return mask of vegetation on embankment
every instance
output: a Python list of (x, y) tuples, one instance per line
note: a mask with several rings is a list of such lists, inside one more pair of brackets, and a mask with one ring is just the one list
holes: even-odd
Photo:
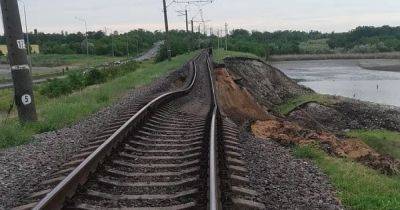
[(258, 58), (258, 56), (254, 55), (254, 54), (242, 52), (234, 51), (227, 51), (223, 49), (217, 49), (213, 51), (214, 55), (214, 60), (218, 63), (223, 63), (223, 59), (227, 58), (228, 57), (243, 57), (254, 58)]
[(389, 131), (385, 130), (353, 130), (347, 133), (348, 137), (353, 137), (362, 139), (366, 144), (373, 148), (378, 152), (381, 154), (386, 154), (398, 159), (400, 159), (400, 133), (398, 132)]
[[(37, 87), (35, 90), (35, 94), (39, 119), (37, 123), (20, 124), (16, 118), (15, 110), (7, 121), (3, 118), (0, 123), (0, 148), (5, 148), (20, 145), (29, 142), (33, 135), (36, 134), (55, 130), (72, 124), (84, 118), (106, 106), (114, 102), (128, 91), (133, 88), (148, 84), (168, 72), (179, 67), (196, 55), (196, 52), (174, 57), (171, 62), (162, 62), (154, 64), (153, 62), (145, 62), (135, 71), (127, 74), (123, 76), (99, 85), (93, 85), (69, 95), (56, 98), (50, 98), (40, 94)], [(0, 113), (4, 114), (12, 100), (12, 94), (11, 90), (0, 90)]]
[(334, 158), (313, 146), (296, 146), (293, 151), (294, 155), (299, 158), (303, 158), (312, 159), (328, 176), (332, 184), (337, 189), (337, 194), (346, 208), (355, 210), (370, 209), (398, 209), (400, 205), (400, 176), (387, 176), (367, 167), (353, 161), (342, 158)]
[(290, 99), (279, 105), (275, 107), (275, 111), (283, 115), (287, 115), (294, 110), (303, 105), (312, 102), (314, 102), (325, 105), (328, 105), (334, 102), (334, 98), (333, 96), (318, 94), (316, 93), (314, 94), (300, 95), (300, 96)]

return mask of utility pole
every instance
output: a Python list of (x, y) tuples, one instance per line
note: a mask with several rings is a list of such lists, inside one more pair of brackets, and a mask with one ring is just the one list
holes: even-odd
[(139, 38), (138, 36), (136, 40), (137, 48), (137, 55), (139, 55)]
[(127, 56), (129, 59), (129, 37), (127, 33), (126, 40), (126, 44)]
[(29, 65), (32, 70), (32, 62), (31, 51), (29, 35), (28, 26), (27, 18), (26, 7), (25, 3), (21, 0), (17, 0), (23, 4), (24, 16), (25, 24), (25, 28), (27, 44), (27, 52)]
[(114, 33), (111, 33), (111, 42), (112, 52), (112, 56), (115, 57), (114, 41)]
[(28, 63), (26, 47), (24, 39), (19, 11), (18, 2), (15, 0), (0, 0), (1, 9), (2, 9), (4, 31), (7, 41), (8, 55), (11, 68), (12, 79), (13, 78), (15, 102), (18, 111), (18, 115), (21, 122), (28, 122), (37, 121), (37, 117), (33, 92), (32, 86), (33, 87), (30, 67)]
[(189, 10), (185, 9), (186, 23), (186, 32), (188, 33), (189, 32), (189, 28), (188, 23), (189, 25), (188, 20), (188, 11)]
[(166, 0), (163, 0), (164, 17), (165, 27), (165, 34), (166, 32), (165, 39), (165, 45), (167, 49), (167, 52), (168, 60), (171, 61), (171, 49), (169, 37), (168, 20), (167, 11)]
[(82, 22), (84, 22), (85, 28), (85, 35), (86, 49), (86, 53), (88, 57), (89, 55), (89, 47), (88, 36), (88, 32), (87, 23), (86, 19), (82, 19), (82, 18), (75, 17), (76, 19)]
[(225, 40), (225, 50), (228, 51), (228, 25), (229, 24), (225, 23), (225, 37), (226, 35)]
[(217, 35), (218, 36), (217, 38), (218, 42), (217, 40), (218, 45), (217, 43), (217, 49), (220, 49), (220, 31), (218, 28)]
[(194, 20), (192, 18), (191, 23), (191, 31), (193, 35), (194, 32)]

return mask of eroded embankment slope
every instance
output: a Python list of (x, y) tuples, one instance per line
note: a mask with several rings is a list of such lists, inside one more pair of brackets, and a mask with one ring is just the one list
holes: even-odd
[[(251, 121), (264, 122), (279, 122), (279, 118), (268, 112), (268, 108), (261, 102), (256, 99), (252, 93), (253, 90), (243, 85), (243, 82), (250, 82), (252, 77), (244, 79), (238, 74), (234, 76), (225, 68), (217, 68), (215, 72), (218, 101), (224, 115), (234, 120), (244, 128), (240, 137), (244, 149), (242, 154), (249, 164), (250, 178), (253, 187), (260, 193), (258, 201), (263, 203), (269, 209), (342, 209), (341, 205), (339, 200), (335, 198), (335, 193), (326, 176), (321, 173), (318, 168), (308, 162), (294, 158), (290, 153), (290, 149), (284, 147), (273, 141), (268, 141), (262, 140), (247, 130), (247, 122)], [(269, 90), (266, 97), (273, 97), (278, 101), (283, 100), (278, 93), (274, 91), (274, 87), (283, 87), (279, 90), (289, 96), (291, 90), (284, 84), (292, 82), (286, 78), (280, 81), (278, 75), (276, 81), (268, 81), (268, 77), (263, 77), (267, 79), (263, 81), (261, 76), (256, 73), (254, 75), (261, 82), (257, 85), (258, 91), (262, 91), (264, 87)], [(308, 90), (292, 85), (300, 92), (308, 92)], [(271, 108), (274, 105), (265, 100)], [(259, 73), (264, 73), (261, 66)]]
[(252, 121), (251, 130), (256, 137), (268, 140), (274, 140), (284, 145), (305, 144), (316, 144), (322, 149), (334, 156), (350, 158), (387, 174), (398, 174), (400, 169), (400, 162), (392, 157), (378, 153), (359, 139), (349, 138), (332, 132), (346, 129), (363, 128), (383, 128), (393, 130), (397, 130), (400, 123), (400, 110), (394, 107), (384, 106), (342, 98), (337, 99), (331, 104), (307, 103), (290, 113), (288, 117), (272, 112), (268, 112), (291, 98), (314, 93), (313, 91), (296, 83), (277, 69), (260, 60), (247, 58), (229, 58), (224, 60), (227, 70), (223, 69), (217, 70), (217, 84), (220, 103), (223, 111), (238, 122)]

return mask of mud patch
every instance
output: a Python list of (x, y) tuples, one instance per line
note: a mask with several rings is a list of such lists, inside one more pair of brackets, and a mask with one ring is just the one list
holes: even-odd
[(259, 105), (249, 91), (245, 88), (241, 88), (234, 80), (234, 79), (228, 72), (225, 68), (220, 68), (215, 70), (216, 80), (216, 85), (218, 100), (219, 105), (224, 113), (230, 116), (230, 118), (234, 120), (242, 123), (247, 120), (262, 120), (271, 119), (274, 117), (268, 114), (267, 114), (263, 107)]
[(325, 151), (334, 156), (352, 159), (388, 175), (399, 174), (400, 168), (400, 161), (388, 156), (381, 155), (375, 151), (361, 140), (352, 138), (339, 138), (332, 133), (321, 131), (316, 131), (304, 128), (298, 124), (283, 120), (275, 119), (276, 120), (258, 121), (251, 125), (251, 132), (257, 137), (266, 140), (274, 140), (286, 146), (293, 145), (302, 145), (317, 144)]

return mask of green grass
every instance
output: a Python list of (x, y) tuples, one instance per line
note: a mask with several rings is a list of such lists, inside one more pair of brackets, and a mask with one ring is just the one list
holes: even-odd
[(308, 158), (314, 160), (317, 165), (327, 174), (332, 184), (337, 190), (337, 195), (341, 200), (344, 206), (348, 209), (358, 210), (371, 209), (382, 209), (393, 210), (400, 209), (400, 176), (386, 176), (374, 170), (352, 161), (345, 159), (334, 158), (327, 155), (327, 154), (313, 146), (300, 146), (295, 148), (293, 152), (296, 157), (301, 158)]
[[(74, 123), (82, 119), (104, 107), (112, 103), (122, 96), (128, 91), (136, 87), (148, 84), (166, 73), (179, 67), (197, 54), (198, 52), (175, 57), (171, 62), (162, 62), (155, 64), (152, 62), (144, 62), (138, 70), (100, 85), (91, 86), (67, 96), (51, 99), (39, 94), (35, 89), (36, 102), (39, 119), (38, 123), (30, 123), (23, 125), (19, 123), (15, 117), (15, 111), (13, 118), (4, 123), (4, 119), (1, 120), (0, 127), (0, 148), (5, 148), (28, 143), (34, 134), (55, 130)], [(9, 90), (1, 90), (0, 93), (2, 100), (10, 102), (12, 97)], [(8, 104), (4, 102), (2, 110)]]
[(229, 57), (242, 57), (255, 58), (259, 58), (259, 57), (253, 54), (249, 53), (240, 52), (232, 51), (226, 51), (222, 49), (216, 49), (218, 50), (214, 50), (214, 60), (219, 63), (222, 63), (224, 58)]
[(384, 130), (354, 130), (347, 133), (348, 136), (362, 139), (364, 142), (381, 154), (386, 154), (398, 159), (400, 159), (400, 134), (399, 132), (395, 132)]
[(121, 60), (121, 58), (119, 57), (103, 56), (97, 56), (91, 55), (87, 56), (82, 54), (64, 54), (66, 55), (60, 54), (34, 54), (36, 55), (32, 55), (32, 62), (33, 66), (44, 67), (70, 66), (79, 66), (77, 67), (91, 66), (113, 61), (117, 60)]
[(288, 114), (300, 106), (307, 103), (312, 102), (316, 102), (321, 104), (328, 105), (334, 102), (334, 100), (331, 96), (319, 94), (307, 94), (309, 95), (304, 95), (290, 99), (283, 103), (279, 105), (275, 108), (275, 111), (284, 115)]

